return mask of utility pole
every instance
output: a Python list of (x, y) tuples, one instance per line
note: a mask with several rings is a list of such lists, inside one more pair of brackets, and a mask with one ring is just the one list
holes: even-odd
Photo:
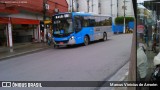
[(47, 20), (46, 19), (46, 10), (47, 12), (46, 6), (47, 0), (43, 0), (43, 21)]
[(125, 0), (124, 1), (124, 7), (123, 5), (124, 13), (124, 28), (123, 33), (125, 33), (125, 30), (126, 26), (125, 28), (126, 23), (125, 19), (126, 15), (125, 10), (127, 10), (127, 8), (125, 4), (127, 3), (125, 2), (130, 2)]
[(118, 16), (118, 0), (117, 1), (117, 18)]
[(89, 12), (89, 0), (87, 0), (87, 8), (88, 10), (87, 11)]
[(43, 27), (44, 25), (44, 30), (41, 30), (41, 35), (43, 36), (41, 36), (43, 41), (46, 42), (46, 36), (45, 38), (46, 34), (45, 36), (46, 32), (46, 27), (45, 22), (46, 18), (47, 6), (48, 6), (47, 3), (48, 0), (43, 0), (43, 25), (44, 23)]
[(70, 4), (70, 9), (69, 9), (71, 13), (72, 11), (72, 2), (73, 1), (69, 0)]
[(78, 13), (79, 9), (79, 5), (78, 0), (76, 0), (76, 6), (77, 10), (76, 10)]
[(73, 8), (74, 8), (73, 5), (73, 0), (72, 1), (72, 13), (74, 11)]
[(124, 28), (123, 33), (125, 33), (125, 8), (126, 10), (125, 2), (127, 1), (124, 0), (124, 8), (123, 6), (124, 12)]
[(112, 0), (111, 1), (111, 17), (112, 15)]
[(92, 1), (92, 13), (93, 11), (93, 0)]
[(101, 14), (101, 0), (98, 1), (98, 6), (99, 14)]

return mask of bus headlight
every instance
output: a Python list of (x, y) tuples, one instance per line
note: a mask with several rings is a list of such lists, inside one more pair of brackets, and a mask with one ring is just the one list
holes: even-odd
[(68, 44), (71, 44), (69, 45), (74, 44), (75, 44), (75, 38), (76, 37), (72, 36), (71, 37), (69, 40)]
[(74, 36), (71, 36), (71, 39), (74, 39)]

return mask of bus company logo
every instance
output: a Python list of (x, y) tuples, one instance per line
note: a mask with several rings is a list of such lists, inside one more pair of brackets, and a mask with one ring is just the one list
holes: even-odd
[(11, 87), (11, 82), (2, 82), (2, 87)]

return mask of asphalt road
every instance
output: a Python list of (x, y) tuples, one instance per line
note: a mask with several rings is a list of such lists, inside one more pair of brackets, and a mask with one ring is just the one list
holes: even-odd
[[(92, 43), (91, 44), (87, 46), (81, 46), (83, 45), (66, 48), (63, 47), (59, 49), (55, 49), (51, 48), (44, 51), (39, 52), (17, 57), (2, 61), (0, 61), (0, 81), (100, 81), (107, 80), (129, 60), (130, 52), (131, 52), (132, 34), (122, 34), (118, 35), (115, 35), (111, 37), (106, 41), (105, 42), (101, 41)], [(38, 88), (40, 89), (33, 88), (31, 89), (42, 90), (63, 90), (81, 90), (83, 89), (67, 88), (64, 87), (60, 88)], [(29, 90), (32, 88), (16, 88), (14, 90)], [(94, 88), (86, 88), (82, 90), (86, 90), (93, 90)], [(0, 88), (0, 90), (6, 90), (6, 88)], [(13, 90), (13, 88), (11, 89), (7, 88), (7, 90)]]

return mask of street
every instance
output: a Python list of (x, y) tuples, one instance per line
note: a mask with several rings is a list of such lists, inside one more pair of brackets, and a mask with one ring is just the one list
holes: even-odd
[[(131, 50), (132, 38), (132, 34), (121, 34), (117, 35), (114, 35), (108, 38), (108, 40), (104, 42), (102, 41), (94, 42), (87, 46), (80, 45), (67, 48), (63, 48), (55, 49), (53, 47), (43, 51), (22, 56), (16, 57), (6, 60), (0, 61), (0, 81), (103, 81), (108, 79), (126, 63), (129, 59)], [(56, 89), (49, 88), (45, 88), (45, 90), (50, 90), (50, 89), (54, 90)], [(64, 87), (60, 89), (58, 90), (66, 90)], [(0, 88), (0, 90), (6, 90), (6, 88)], [(44, 88), (40, 88), (36, 90), (44, 90)], [(18, 88), (19, 89), (25, 89), (27, 90), (27, 88)], [(93, 86), (90, 90), (94, 90)], [(67, 89), (70, 90), (74, 90), (72, 89)], [(75, 89), (78, 90), (82, 90), (80, 89)], [(16, 87), (15, 90), (17, 90), (17, 88)], [(9, 87), (8, 90), (10, 90)], [(31, 88), (34, 89), (36, 88)], [(57, 87), (56, 90), (58, 89)]]

